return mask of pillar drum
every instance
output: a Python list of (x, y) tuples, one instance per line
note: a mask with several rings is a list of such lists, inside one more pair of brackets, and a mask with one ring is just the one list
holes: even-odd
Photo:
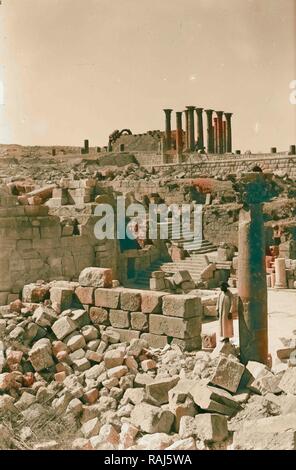
[(262, 204), (251, 204), (247, 209), (243, 208), (240, 212), (239, 223), (239, 245), (238, 268), (238, 295), (239, 329), (241, 361), (246, 364), (250, 359), (267, 364), (268, 349), (267, 314), (267, 285), (265, 263), (265, 254), (264, 229), (262, 211)]
[(287, 288), (287, 283), (286, 268), (285, 259), (283, 258), (277, 258), (276, 257), (274, 267), (275, 265), (275, 288)]

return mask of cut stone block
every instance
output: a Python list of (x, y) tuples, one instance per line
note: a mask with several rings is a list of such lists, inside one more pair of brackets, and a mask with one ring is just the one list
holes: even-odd
[(91, 307), (89, 312), (89, 316), (91, 321), (94, 325), (98, 325), (102, 324), (104, 325), (108, 325), (110, 324), (109, 319), (109, 315), (107, 310), (103, 308), (99, 307)]
[(162, 307), (162, 299), (164, 295), (163, 293), (156, 292), (152, 292), (146, 291), (148, 292), (142, 292), (141, 295), (142, 299), (141, 304), (141, 311), (144, 313), (161, 313)]
[(104, 289), (100, 288), (102, 289), (96, 289), (95, 292), (95, 305), (98, 307), (117, 309), (119, 305), (120, 293), (121, 291), (117, 289)]
[(131, 413), (131, 423), (136, 426), (141, 430), (148, 433), (155, 433), (159, 432), (168, 434), (170, 432), (174, 419), (174, 415), (168, 410), (164, 410), (155, 406), (146, 403), (142, 403), (135, 406)]
[(53, 308), (57, 311), (60, 312), (70, 307), (72, 303), (73, 291), (72, 289), (63, 287), (52, 287), (50, 290), (50, 299), (52, 303)]
[(296, 395), (296, 367), (289, 367), (284, 373), (278, 385), (278, 387), (286, 393), (288, 394)]
[(198, 439), (207, 443), (214, 442), (218, 442), (222, 441), (226, 439), (228, 435), (227, 418), (218, 414), (213, 414), (208, 413), (204, 414), (200, 414), (194, 417), (188, 416), (181, 417), (180, 423), (179, 436), (184, 439), (195, 435)]
[(178, 286), (184, 282), (188, 281), (192, 281), (192, 278), (189, 272), (190, 271), (184, 270), (179, 270), (181, 271), (177, 271), (172, 277), (175, 285)]
[(137, 292), (133, 290), (124, 289), (121, 294), (120, 299), (120, 303), (121, 307), (123, 310), (132, 311), (137, 311), (141, 310), (141, 293)]
[(147, 314), (140, 312), (131, 312), (130, 317), (131, 315), (131, 325), (132, 329), (133, 329), (141, 331), (147, 331), (148, 329), (148, 323), (149, 317)]
[(168, 394), (169, 390), (175, 387), (178, 382), (180, 378), (177, 375), (176, 377), (162, 378), (155, 378), (152, 383), (146, 385), (146, 400), (150, 403), (157, 406), (161, 406), (169, 401)]
[(142, 333), (141, 335), (141, 339), (146, 340), (150, 347), (154, 348), (158, 348), (162, 349), (163, 348), (168, 344), (167, 338), (168, 337), (163, 335), (163, 336), (155, 334), (147, 333)]
[(112, 326), (112, 327), (119, 328), (129, 328), (130, 324), (129, 317), (129, 312), (124, 310), (119, 310), (111, 309), (109, 313), (109, 319)]
[(52, 330), (58, 339), (62, 340), (64, 338), (74, 331), (76, 329), (76, 325), (75, 324), (71, 318), (65, 316), (60, 318), (52, 325)]
[(79, 302), (83, 305), (85, 304), (90, 305), (94, 303), (94, 288), (92, 287), (84, 287), (80, 286), (76, 288), (75, 293)]
[(195, 337), (199, 336), (201, 331), (201, 322), (200, 317), (195, 317), (185, 320), (181, 318), (172, 317), (161, 315), (154, 314), (149, 316), (149, 332), (153, 334), (164, 334), (173, 337), (183, 339)]
[(29, 358), (31, 363), (36, 372), (46, 369), (54, 365), (54, 362), (50, 351), (47, 344), (40, 344), (40, 346), (34, 347), (29, 351)]
[[(180, 317), (186, 319), (193, 317), (202, 317), (202, 307), (200, 298), (196, 296), (192, 296), (188, 294), (184, 295), (167, 295), (163, 297), (163, 308), (162, 306), (163, 315), (175, 317)], [(193, 333), (191, 336), (195, 336)]]
[(236, 393), (245, 369), (245, 366), (237, 361), (233, 360), (229, 357), (221, 357), (217, 365), (213, 375), (210, 380), (212, 384), (234, 393)]
[(84, 287), (112, 288), (112, 270), (108, 268), (88, 267), (81, 272), (79, 276), (79, 284)]

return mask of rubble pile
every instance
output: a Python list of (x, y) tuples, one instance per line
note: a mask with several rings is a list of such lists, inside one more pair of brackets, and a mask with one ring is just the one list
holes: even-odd
[[(108, 326), (112, 310), (102, 307), (91, 307), (93, 290), (98, 298), (100, 291), (103, 299), (114, 302), (114, 293), (118, 292), (108, 270), (89, 268), (82, 271), (79, 283), (61, 281), (31, 284), (24, 287), (22, 299), (0, 308), (0, 417), (1, 447), (6, 448), (61, 449), (167, 449), (171, 450), (214, 449), (295, 449), (296, 415), (296, 370), (291, 352), (296, 351), (296, 337), (285, 340), (285, 345), (281, 351), (278, 364), (272, 369), (263, 364), (251, 361), (246, 365), (240, 364), (238, 348), (229, 343), (219, 343), (214, 350), (209, 337), (206, 351), (186, 351), (177, 343), (151, 347), (145, 337), (133, 336), (129, 328), (124, 338), (117, 329)], [(185, 317), (190, 314), (190, 302), (184, 304), (184, 295), (165, 295), (163, 299), (163, 311), (156, 316), (166, 318), (165, 311), (170, 310), (172, 320), (182, 313)], [(122, 289), (121, 294), (121, 309), (115, 317), (118, 321), (139, 302), (137, 292), (132, 296), (129, 289)], [(160, 293), (146, 292), (146, 308), (157, 308), (155, 297)]]

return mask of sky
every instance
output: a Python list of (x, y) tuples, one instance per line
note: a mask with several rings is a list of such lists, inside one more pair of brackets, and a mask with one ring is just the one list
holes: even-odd
[[(163, 107), (181, 111), (188, 105), (233, 112), (233, 149), (268, 152), (271, 146), (286, 151), (291, 144), (296, 144), (296, 104), (290, 103), (290, 83), (296, 79), (296, 0), (2, 0), (0, 6), (0, 142), (27, 145), (82, 145), (84, 139), (88, 138), (91, 146), (106, 145), (110, 133), (115, 129), (130, 128), (134, 134), (164, 127)], [(172, 127), (175, 128), (175, 113), (172, 118)]]

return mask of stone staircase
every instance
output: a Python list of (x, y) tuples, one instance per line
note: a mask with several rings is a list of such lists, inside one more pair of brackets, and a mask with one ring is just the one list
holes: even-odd
[(149, 284), (152, 272), (160, 270), (172, 276), (176, 272), (182, 270), (187, 270), (191, 275), (194, 281), (196, 282), (200, 280), (200, 273), (204, 270), (208, 263), (206, 256), (202, 254), (191, 254), (190, 257), (186, 258), (183, 260), (173, 262), (169, 261), (158, 260), (151, 264), (149, 268), (144, 271), (138, 272), (137, 277), (133, 285), (137, 288), (142, 289), (149, 289)]
[(174, 245), (184, 248), (189, 254), (193, 253), (200, 254), (212, 253), (210, 252), (216, 251), (217, 247), (210, 242), (206, 240), (199, 240), (201, 239), (194, 240), (194, 238), (191, 231), (188, 229), (183, 230), (180, 238), (178, 231), (176, 231), (175, 227), (170, 222), (168, 229), (168, 238)]

